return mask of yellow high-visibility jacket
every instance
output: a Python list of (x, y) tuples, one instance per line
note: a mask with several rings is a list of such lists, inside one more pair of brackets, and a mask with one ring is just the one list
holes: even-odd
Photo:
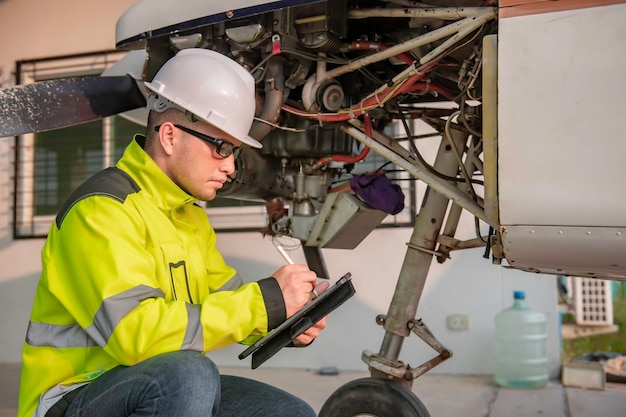
[(272, 277), (243, 285), (235, 270), (227, 265), (216, 248), (216, 236), (203, 209), (196, 204), (196, 200), (171, 181), (142, 148), (144, 138), (138, 134), (128, 147), (116, 167), (104, 170), (80, 186), (67, 200), (52, 225), (42, 253), (43, 270), (37, 290), (24, 346), (18, 417), (42, 416), (65, 393), (85, 384), (118, 365), (130, 366), (161, 353), (183, 350), (204, 352), (240, 342), (247, 343), (266, 333), (285, 320), (285, 306), (277, 281)]

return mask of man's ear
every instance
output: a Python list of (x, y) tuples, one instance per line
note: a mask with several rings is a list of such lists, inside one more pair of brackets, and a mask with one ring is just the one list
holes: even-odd
[(174, 125), (170, 122), (164, 122), (160, 127), (158, 132), (159, 142), (164, 153), (171, 157), (173, 152), (174, 140)]

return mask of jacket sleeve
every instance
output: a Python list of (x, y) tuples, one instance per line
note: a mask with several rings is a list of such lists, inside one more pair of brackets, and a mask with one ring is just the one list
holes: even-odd
[(221, 291), (209, 294), (196, 304), (174, 299), (168, 296), (169, 288), (157, 278), (155, 252), (147, 238), (150, 232), (140, 216), (116, 201), (105, 197), (92, 197), (80, 201), (65, 218), (51, 250), (47, 273), (50, 287), (62, 305), (94, 341), (121, 364), (131, 365), (158, 354), (180, 350), (208, 351), (242, 341), (252, 335), (265, 333), (271, 328), (265, 297), (276, 297), (275, 289), (271, 289), (271, 284), (249, 283), (229, 291)]
[[(214, 293), (224, 291), (235, 290), (243, 285), (243, 280), (239, 276), (234, 269), (226, 265), (222, 256), (217, 247), (217, 239), (215, 231), (208, 221), (206, 214), (203, 209), (197, 208), (202, 219), (198, 219), (198, 222), (204, 221), (206, 224), (205, 233), (200, 233), (202, 242), (198, 242), (199, 245), (206, 245), (206, 257), (205, 264), (207, 267), (207, 273), (210, 293), (209, 297), (215, 297)], [(258, 281), (259, 286), (262, 294), (268, 318), (267, 331), (271, 330), (275, 328), (286, 320), (286, 311), (282, 292), (275, 278), (269, 277)]]

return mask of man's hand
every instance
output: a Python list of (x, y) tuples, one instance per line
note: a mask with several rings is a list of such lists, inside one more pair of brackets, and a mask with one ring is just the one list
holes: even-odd
[[(286, 312), (287, 318), (289, 318), (314, 298), (313, 289), (319, 295), (326, 291), (330, 285), (328, 281), (323, 281), (316, 285), (317, 275), (305, 265), (301, 264), (284, 265), (277, 271), (273, 275), (278, 282), (282, 292), (286, 308)], [(294, 340), (295, 346), (306, 346), (312, 342), (326, 326), (326, 316), (323, 319), (308, 329)]]
[[(312, 342), (326, 326), (327, 317), (324, 317), (313, 326), (308, 329), (294, 340), (294, 346), (306, 346)], [(328, 289), (331, 284), (327, 281), (323, 281), (315, 286), (315, 293), (320, 295)], [(313, 299), (313, 294), (312, 293), (310, 299)]]
[(294, 340), (294, 345), (298, 347), (306, 346), (312, 342), (326, 326), (327, 317), (325, 317), (322, 319), (313, 326), (308, 329)]
[(286, 317), (289, 318), (311, 300), (311, 293), (316, 283), (317, 278), (316, 273), (310, 270), (306, 265), (300, 264), (284, 265), (272, 275), (277, 281), (281, 290), (285, 304), (286, 310)]

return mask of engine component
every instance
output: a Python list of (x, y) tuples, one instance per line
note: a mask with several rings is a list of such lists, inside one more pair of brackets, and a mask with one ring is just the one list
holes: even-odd
[(285, 174), (285, 167), (281, 165), (281, 161), (277, 158), (269, 157), (264, 157), (252, 149), (244, 148), (236, 162), (236, 172), (235, 177), (232, 181), (225, 183), (223, 188), (219, 190), (218, 195), (221, 197), (227, 197), (260, 201), (267, 201), (279, 197), (287, 198), (291, 196), (294, 190), (293, 183), (288, 180)]
[(383, 221), (387, 214), (381, 211), (369, 207), (355, 196), (347, 193), (330, 193), (310, 231), (306, 236), (301, 236), (307, 246), (342, 249), (353, 249), (376, 227)]
[(328, 155), (337, 154), (351, 155), (355, 147), (355, 140), (343, 132), (330, 125), (321, 125), (310, 120), (299, 119), (294, 121), (293, 130), (274, 130), (263, 141), (262, 153), (281, 157), (298, 158), (313, 158), (317, 159)]
[(301, 44), (311, 49), (318, 51), (334, 51), (339, 49), (341, 40), (346, 34), (347, 0), (334, 0), (301, 7), (296, 9), (296, 16), (294, 20), (295, 25)]
[(340, 109), (343, 103), (344, 95), (343, 89), (341, 85), (338, 81), (331, 79), (324, 80), (317, 90), (317, 101), (325, 111), (334, 112)]

